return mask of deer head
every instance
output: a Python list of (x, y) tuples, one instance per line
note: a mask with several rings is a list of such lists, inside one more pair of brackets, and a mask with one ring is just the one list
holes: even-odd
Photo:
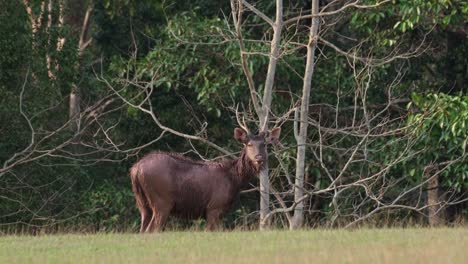
[(256, 135), (252, 134), (245, 128), (234, 128), (234, 138), (240, 142), (244, 144), (244, 149), (247, 157), (252, 163), (258, 171), (262, 169), (268, 158), (267, 149), (267, 145), (278, 140), (281, 132), (281, 128), (277, 127), (267, 132), (260, 132)]

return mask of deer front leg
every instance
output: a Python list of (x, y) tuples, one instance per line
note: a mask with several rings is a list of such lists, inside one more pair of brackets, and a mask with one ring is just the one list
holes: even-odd
[(222, 215), (223, 213), (223, 211), (219, 209), (214, 209), (207, 212), (207, 217), (206, 215), (207, 222), (206, 231), (215, 231), (220, 229), (219, 223)]

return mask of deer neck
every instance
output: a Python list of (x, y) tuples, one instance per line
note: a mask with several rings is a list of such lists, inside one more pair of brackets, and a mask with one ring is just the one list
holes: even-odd
[(244, 148), (240, 154), (238, 159), (233, 162), (233, 170), (232, 170), (234, 178), (239, 186), (239, 187), (247, 183), (249, 179), (256, 175), (258, 175), (258, 172), (251, 161), (248, 158)]

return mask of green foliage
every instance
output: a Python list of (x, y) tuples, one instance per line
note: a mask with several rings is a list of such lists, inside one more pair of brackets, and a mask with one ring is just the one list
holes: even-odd
[[(20, 85), (21, 74), (20, 73), (22, 69), (29, 61), (29, 57), (31, 54), (30, 47), (32, 39), (31, 40), (30, 30), (27, 23), (27, 14), (14, 3), (11, 1), (5, 0), (1, 0), (0, 4), (3, 8), (0, 12), (0, 33), (2, 36), (0, 39), (0, 47), (2, 47), (2, 51), (0, 54), (0, 89), (4, 90), (5, 88), (13, 89), (18, 87), (6, 87), (11, 81), (15, 81), (14, 85)], [(11, 19), (12, 17), (17, 19)]]
[(457, 96), (452, 96), (444, 94), (431, 94), (424, 96), (413, 94), (412, 98), (412, 102), (409, 107), (414, 106), (417, 110), (412, 112), (408, 118), (408, 124), (417, 140), (416, 147), (422, 149), (422, 152), (412, 161), (413, 167), (408, 173), (413, 177), (417, 171), (421, 172), (426, 166), (432, 163), (438, 163), (448, 167), (442, 173), (444, 186), (453, 188), (459, 192), (464, 189), (468, 189), (468, 166), (467, 159), (468, 123), (468, 96), (463, 95)]
[(1, 8), (0, 13), (0, 33), (2, 37), (0, 39), (0, 133), (0, 162), (7, 159), (9, 153), (26, 144), (23, 141), (27, 140), (27, 136), (21, 131), (28, 128), (20, 116), (17, 98), (23, 84), (25, 75), (28, 70), (28, 66), (31, 61), (31, 49), (32, 39), (27, 22), (27, 16), (26, 12), (18, 7), (18, 4), (13, 1), (1, 0), (0, 3)]
[(96, 1), (93, 19), (95, 22), (93, 33), (93, 37), (98, 45), (96, 46), (104, 55), (106, 60), (116, 55), (124, 56), (128, 58), (132, 55), (132, 51), (136, 46), (141, 54), (145, 54), (154, 44), (152, 39), (158, 39), (159, 27), (165, 22), (162, 1), (156, 0), (107, 0), (105, 1)]
[[(202, 19), (192, 12), (186, 12), (175, 16), (169, 20), (161, 39), (156, 46), (141, 62), (138, 66), (138, 75), (148, 78), (156, 71), (162, 72), (164, 76), (156, 81), (155, 85), (167, 91), (173, 90), (177, 91), (187, 89), (193, 90), (200, 105), (205, 106), (208, 112), (214, 111), (219, 118), (220, 114), (219, 100), (224, 101), (241, 96), (246, 83), (241, 71), (237, 68), (240, 58), (238, 46), (235, 42), (224, 43), (221, 37), (227, 29), (225, 22), (218, 18), (208, 19)], [(248, 66), (255, 72), (261, 64), (254, 61)]]
[(437, 0), (424, 1), (422, 0), (407, 0), (405, 1), (398, 1), (396, 7), (400, 10), (396, 10), (401, 15), (401, 20), (394, 25), (394, 28), (404, 32), (415, 27), (418, 23), (422, 22), (426, 24), (439, 24), (444, 27), (448, 26), (451, 24), (457, 24), (462, 21), (466, 21), (468, 14), (468, 6), (465, 1)]
[[(352, 15), (351, 23), (354, 27), (362, 29), (370, 33), (374, 30), (376, 25), (382, 25), (386, 24), (394, 29), (402, 33), (413, 29), (417, 27), (422, 27), (430, 28), (434, 25), (439, 25), (443, 27), (460, 24), (468, 18), (468, 5), (466, 1), (458, 0), (403, 0), (399, 1), (395, 1), (383, 5), (377, 9), (370, 9), (363, 12), (357, 12)], [(370, 0), (368, 1), (362, 1), (367, 4), (374, 4), (380, 1)], [(392, 24), (389, 25), (389, 18)]]
[[(365, 54), (369, 48), (377, 56), (384, 57), (396, 50), (409, 51), (419, 48), (419, 52), (426, 51), (423, 56), (416, 56), (410, 60), (412, 70), (407, 73), (407, 87), (414, 87), (408, 91), (407, 96), (413, 92), (422, 93), (435, 92), (454, 93), (467, 91), (464, 83), (468, 82), (467, 68), (468, 48), (466, 41), (466, 32), (463, 24), (468, 18), (468, 6), (465, 1), (432, 0), (428, 1), (422, 0), (406, 0), (402, 1), (393, 1), (372, 9), (358, 10), (351, 15), (350, 27), (352, 33), (367, 39), (361, 46), (361, 54)], [(372, 0), (363, 2), (370, 4), (377, 2)]]
[(135, 207), (135, 201), (129, 184), (127, 184), (126, 188), (121, 188), (120, 185), (112, 181), (106, 180), (99, 185), (94, 187), (81, 201), (81, 206), (80, 210), (89, 212), (80, 220), (86, 225), (88, 225), (88, 221), (96, 223), (95, 229), (101, 231), (123, 230), (127, 230), (130, 228), (135, 228), (137, 224), (135, 215), (139, 215)]

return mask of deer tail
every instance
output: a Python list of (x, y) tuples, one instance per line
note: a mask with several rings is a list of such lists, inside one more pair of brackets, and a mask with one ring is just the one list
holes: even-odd
[(132, 189), (135, 196), (136, 203), (140, 210), (143, 210), (148, 207), (148, 204), (146, 200), (146, 196), (140, 182), (139, 175), (141, 175), (141, 170), (138, 165), (140, 164), (136, 163), (130, 170), (130, 176), (132, 184)]

